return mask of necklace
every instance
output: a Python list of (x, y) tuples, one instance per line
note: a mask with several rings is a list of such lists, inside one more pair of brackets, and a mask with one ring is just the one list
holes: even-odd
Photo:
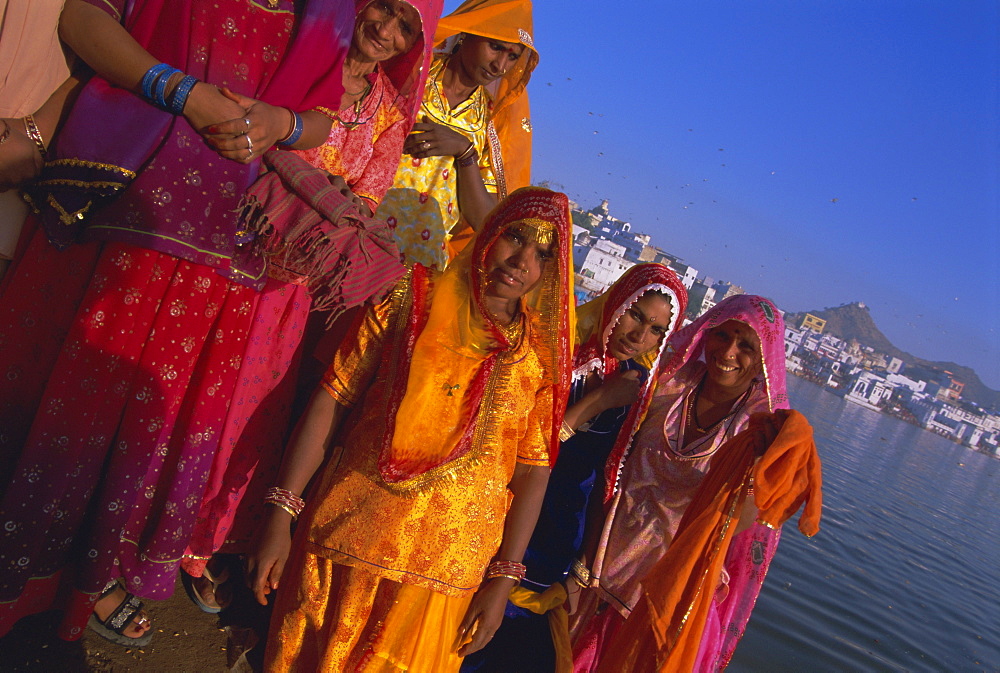
[(366, 123), (373, 118), (382, 105), (382, 99), (385, 94), (384, 88), (380, 90), (380, 99), (369, 116), (364, 119), (360, 118), (363, 104), (373, 88), (371, 83), (368, 82), (360, 98), (348, 107), (354, 111), (354, 120), (345, 120), (341, 113), (347, 110), (334, 111), (324, 107), (320, 107), (314, 108), (319, 112), (349, 130), (353, 129)]
[(519, 313), (509, 324), (504, 325), (494, 319), (494, 324), (510, 345), (512, 350), (520, 340), (523, 329), (523, 323), (522, 314)]
[(699, 432), (704, 434), (710, 432), (736, 413), (743, 405), (753, 389), (753, 381), (748, 387), (746, 391), (734, 402), (729, 412), (714, 423), (706, 428), (702, 427), (698, 418), (697, 405), (707, 374), (702, 379), (696, 388), (694, 394), (689, 396), (688, 401), (688, 416), (691, 420), (694, 426)]
[(350, 96), (358, 96), (359, 94), (362, 99), (370, 91), (371, 87), (371, 82), (364, 78), (365, 84), (360, 91), (354, 92), (347, 91), (345, 85), (345, 93)]

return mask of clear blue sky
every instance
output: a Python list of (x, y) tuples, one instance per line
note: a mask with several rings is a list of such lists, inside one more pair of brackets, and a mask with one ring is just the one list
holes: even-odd
[[(864, 301), (881, 330), (900, 348), (931, 360), (951, 360), (974, 368), (988, 386), (1000, 386), (1000, 2), (977, 0), (816, 0), (625, 3), (536, 1), (534, 38), (542, 58), (530, 86), (535, 141), (532, 179), (556, 182), (585, 209), (609, 198), (612, 214), (653, 237), (654, 244), (685, 259), (700, 272), (773, 298), (783, 310), (796, 311)], [(460, 3), (448, 0), (446, 12)]]

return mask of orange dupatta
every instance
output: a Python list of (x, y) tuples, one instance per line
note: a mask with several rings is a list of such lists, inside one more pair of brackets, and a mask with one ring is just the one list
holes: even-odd
[(531, 0), (468, 0), (452, 13), (440, 19), (434, 41), (440, 44), (447, 38), (460, 33), (472, 34), (511, 43), (520, 43), (526, 46), (524, 55), (506, 75), (487, 87), (494, 101), (490, 118), (496, 130), (503, 157), (494, 168), (498, 181), (503, 175), (509, 192), (530, 184), (531, 143), (530, 114), (526, 86), (540, 58), (534, 46), (532, 8)]
[[(614, 654), (601, 659), (598, 671), (657, 671), (674, 673), (693, 670), (717, 581), (735, 530), (733, 524), (748, 493), (750, 483), (754, 483), (759, 522), (773, 528), (781, 525), (806, 503), (798, 527), (807, 537), (818, 533), (822, 504), (820, 464), (810, 424), (801, 413), (793, 410), (780, 410), (752, 415), (748, 428), (723, 445), (682, 520), (670, 548), (643, 581), (643, 596), (605, 652)], [(755, 467), (755, 457), (763, 452)]]
[(558, 434), (569, 388), (569, 369), (574, 317), (569, 209), (566, 195), (541, 188), (522, 188), (495, 206), (473, 244), (441, 275), (431, 281), (424, 266), (413, 266), (413, 304), (405, 318), (407, 323), (399, 352), (387, 361), (404, 363), (394, 376), (394, 391), (386, 409), (387, 427), (380, 452), (379, 470), (385, 482), (400, 491), (417, 489), (433, 480), (447, 476), (467, 460), (472, 460), (473, 435), (481, 404), (488, 404), (490, 376), (503, 356), (515, 348), (489, 314), (483, 302), (482, 280), (476, 270), (484, 268), (487, 252), (508, 227), (520, 221), (542, 220), (552, 225), (556, 243), (556, 257), (547, 264), (538, 285), (521, 299), (527, 323), (523, 331), (541, 362), (548, 383), (553, 386), (552, 407), (543, 413), (552, 420), (548, 432), (550, 459), (553, 463), (558, 449)]

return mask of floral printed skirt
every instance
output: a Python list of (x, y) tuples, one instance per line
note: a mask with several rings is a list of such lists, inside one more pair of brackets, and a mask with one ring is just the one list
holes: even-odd
[(211, 268), (132, 245), (88, 243), (57, 252), (38, 231), (0, 291), (0, 636), (21, 616), (53, 607), (58, 585), (71, 589), (61, 636), (78, 638), (98, 594), (111, 578), (121, 577), (130, 591), (146, 598), (167, 598), (173, 591), (177, 567), (190, 537), (229, 410), (260, 293), (223, 278)]

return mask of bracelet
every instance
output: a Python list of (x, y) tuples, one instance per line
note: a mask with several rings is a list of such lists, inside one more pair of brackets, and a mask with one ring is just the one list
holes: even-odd
[(160, 76), (166, 71), (172, 69), (167, 63), (160, 63), (151, 67), (144, 75), (141, 81), (141, 90), (144, 97), (149, 100), (153, 100), (153, 89), (154, 85)]
[(279, 144), (283, 146), (292, 146), (299, 140), (303, 132), (303, 121), (300, 114), (289, 108), (288, 110), (292, 115), (292, 126), (290, 131), (284, 139), (279, 141)]
[(4, 126), (4, 129), (2, 133), (0, 133), (0, 145), (4, 144), (7, 140), (10, 134), (10, 128), (8, 123), (4, 120), (0, 119)]
[(477, 151), (473, 150), (471, 155), (465, 159), (459, 160), (456, 162), (462, 167), (468, 167), (477, 164), (479, 160), (479, 155)]
[(162, 109), (169, 111), (170, 108), (166, 100), (166, 89), (171, 79), (174, 75), (182, 73), (181, 71), (170, 67), (169, 70), (164, 72), (157, 81), (154, 90), (153, 102)]
[(583, 589), (584, 588), (589, 588), (588, 584), (584, 582), (574, 574), (570, 573), (570, 577), (576, 585)]
[(462, 167), (468, 167), (478, 162), (479, 156), (474, 144), (471, 140), (470, 142), (469, 147), (459, 155), (455, 157), (455, 160), (458, 165)]
[(455, 161), (461, 161), (468, 158), (475, 150), (475, 146), (474, 142), (470, 140), (467, 148), (460, 154), (455, 156)]
[(174, 90), (171, 100), (170, 107), (171, 111), (176, 115), (182, 115), (187, 100), (193, 88), (198, 82), (197, 78), (190, 75), (184, 75), (181, 81)]
[(34, 120), (33, 115), (29, 114), (23, 117), (23, 120), (28, 137), (34, 142), (38, 149), (43, 160), (47, 157), (47, 152), (43, 138)]
[(513, 574), (496, 573), (485, 577), (485, 580), (488, 580), (500, 578), (505, 578), (513, 580), (519, 583), (523, 578)]
[(300, 514), (305, 505), (305, 501), (299, 496), (289, 490), (278, 487), (271, 487), (265, 492), (264, 501), (265, 503), (277, 506), (285, 510), (295, 518)]
[(570, 573), (574, 579), (578, 583), (583, 587), (588, 587), (591, 582), (591, 572), (579, 559), (575, 559), (571, 566)]
[(499, 577), (505, 577), (519, 582), (526, 576), (526, 568), (524, 564), (519, 562), (504, 560), (492, 561), (488, 566), (484, 574), (484, 579), (491, 579)]
[(276, 506), (284, 510), (288, 513), (294, 518), (297, 518), (298, 514), (294, 509), (287, 505), (282, 503), (275, 502), (265, 501), (267, 504), (271, 504)]
[(575, 435), (575, 431), (563, 420), (559, 433), (559, 438), (560, 442), (563, 442)]

